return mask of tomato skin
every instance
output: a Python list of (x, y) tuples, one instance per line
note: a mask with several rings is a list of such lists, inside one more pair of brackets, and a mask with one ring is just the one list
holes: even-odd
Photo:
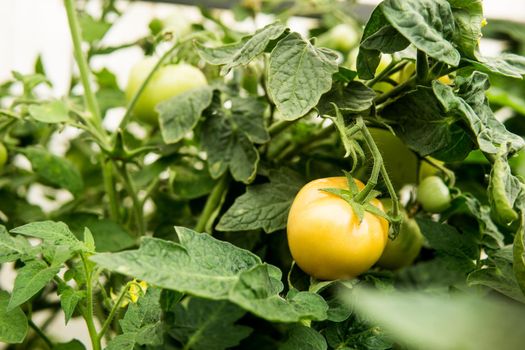
[(447, 209), (450, 204), (451, 200), (450, 192), (448, 188), (441, 178), (437, 176), (430, 176), (422, 180), (418, 187), (417, 199), (425, 211), (433, 213), (439, 213)]
[(2, 170), (7, 161), (8, 155), (7, 150), (3, 144), (1, 142), (0, 144), (0, 170)]
[(419, 254), (423, 244), (424, 239), (416, 220), (410, 218), (403, 212), (403, 221), (401, 225), (399, 233), (395, 240), (389, 240), (381, 257), (377, 263), (378, 266), (388, 269), (395, 270), (411, 265)]
[[(376, 263), (383, 251), (388, 239), (388, 223), (385, 219), (366, 212), (361, 223), (351, 207), (346, 201), (335, 195), (321, 190), (327, 188), (335, 188), (348, 189), (347, 179), (343, 177), (329, 177), (315, 180), (305, 185), (296, 196), (289, 212), (287, 230), (288, 242), (291, 253), (298, 266), (304, 271), (317, 279), (328, 280), (352, 278), (366, 271)], [(375, 199), (370, 203), (383, 211), (383, 206), (379, 200)], [(358, 188), (363, 188), (364, 184), (355, 179)]]
[[(170, 98), (195, 88), (207, 85), (207, 80), (203, 73), (197, 68), (188, 64), (182, 63), (174, 65), (167, 65), (159, 68), (155, 73), (142, 93), (133, 110), (133, 115), (142, 121), (151, 124), (157, 124), (158, 114), (155, 110), (157, 104)], [(130, 72), (128, 83), (125, 92), (129, 102), (156, 64), (156, 59), (152, 58), (147, 58), (135, 65)]]

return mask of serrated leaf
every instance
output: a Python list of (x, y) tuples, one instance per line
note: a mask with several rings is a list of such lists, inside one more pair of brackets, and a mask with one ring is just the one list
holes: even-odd
[(483, 8), (481, 0), (448, 0), (451, 6), (455, 24), (456, 27), (454, 32), (453, 39), (454, 42), (462, 52), (468, 57), (475, 59), (477, 54), (478, 46), (479, 41), (482, 35), (481, 30), (483, 18)]
[[(473, 148), (473, 144), (468, 133), (463, 128), (461, 124), (461, 118), (452, 114), (448, 114), (444, 112), (440, 103), (430, 88), (420, 86), (415, 90), (405, 95), (386, 107), (382, 112), (382, 116), (397, 123), (394, 128), (397, 134), (406, 144), (410, 148), (417, 152), (422, 156), (432, 155), (440, 159), (453, 161), (464, 159)], [(427, 127), (431, 124), (432, 128)]]
[(247, 135), (250, 140), (255, 143), (264, 143), (269, 141), (270, 137), (264, 123), (264, 114), (268, 106), (256, 98), (248, 97), (243, 98), (239, 97), (232, 97), (232, 106), (231, 113), (232, 119), (236, 126)]
[(292, 33), (279, 41), (270, 54), (268, 77), (268, 92), (285, 120), (294, 120), (304, 115), (317, 104), (322, 94), (330, 89), (332, 82), (332, 75), (338, 70), (336, 53), (317, 48), (303, 39), (296, 33)]
[[(518, 285), (521, 291), (521, 297), (525, 300), (525, 214), (522, 210), (521, 214), (521, 219), (519, 227), (515, 234), (513, 248), (513, 258), (512, 262), (513, 268), (513, 272)], [(525, 204), (522, 201), (521, 205)], [(523, 210), (523, 208), (519, 209)]]
[(478, 58), (478, 61), (470, 60), (466, 59), (465, 61), (469, 63), (477, 69), (489, 73), (494, 73), (499, 75), (521, 79), (525, 74), (525, 58), (516, 54), (508, 53), (502, 53), (495, 57), (482, 57)]
[(197, 298), (191, 298), (188, 303), (180, 303), (176, 305), (173, 311), (173, 323), (169, 324), (168, 333), (175, 339), (188, 349), (199, 350), (224, 350), (238, 345), (241, 340), (245, 338), (252, 332), (251, 328), (235, 324), (235, 322), (245, 314), (245, 311), (230, 302), (224, 301), (214, 301)]
[(210, 173), (213, 178), (219, 178), (228, 168), (234, 179), (246, 183), (251, 182), (255, 176), (258, 162), (259, 162), (259, 154), (254, 146), (245, 133), (239, 130), (232, 125), (231, 121), (223, 115), (209, 116), (204, 123), (202, 129), (202, 145), (208, 156), (207, 160)]
[(8, 293), (4, 291), (0, 291), (0, 342), (10, 344), (22, 343), (26, 336), (28, 329), (28, 322), (26, 316), (20, 307), (8, 308), (8, 305), (10, 297)]
[(56, 123), (61, 123), (66, 122), (70, 120), (69, 115), (69, 111), (66, 105), (62, 101), (57, 100), (42, 104), (32, 105), (28, 107), (28, 111), (32, 118), (38, 121), (51, 124)]
[(207, 86), (191, 90), (171, 98), (157, 105), (156, 109), (159, 114), (160, 128), (164, 142), (168, 144), (177, 142), (195, 127), (204, 109), (208, 107), (212, 100), (212, 88)]
[(32, 256), (33, 250), (34, 250), (27, 240), (21, 237), (14, 237), (9, 234), (4, 226), (0, 224), (0, 264), (17, 260), (28, 256)]
[(233, 231), (254, 230), (259, 228), (263, 228), (265, 232), (270, 233), (285, 228), (289, 210), (296, 193), (297, 193), (304, 182), (295, 173), (288, 171), (270, 171), (270, 183), (266, 184), (251, 186), (247, 187), (246, 193), (238, 197), (233, 204), (220, 219), (216, 229), (223, 231)]
[[(381, 54), (380, 50), (368, 50), (360, 46), (356, 62), (356, 66), (358, 74), (361, 79), (373, 79), (378, 66), (380, 62)], [(385, 26), (389, 25), (388, 23), (380, 8), (381, 7), (376, 7), (367, 22), (363, 32), (361, 43)]]
[(67, 324), (71, 318), (78, 304), (85, 296), (85, 292), (77, 290), (69, 286), (65, 285), (60, 287), (58, 294), (60, 298), (60, 304), (65, 316), (65, 323)]
[(47, 221), (40, 221), (31, 223), (12, 229), (11, 232), (21, 234), (27, 236), (39, 238), (48, 243), (56, 246), (63, 245), (68, 247), (72, 250), (81, 250), (85, 248), (82, 242), (78, 240), (65, 223), (61, 222)]
[(21, 150), (21, 152), (28, 158), (32, 165), (33, 171), (37, 173), (40, 177), (51, 184), (61, 187), (68, 190), (76, 196), (80, 194), (84, 186), (80, 172), (67, 160), (50, 153), (45, 149), (34, 147), (28, 147)]
[(287, 337), (285, 341), (279, 345), (279, 350), (326, 350), (328, 347), (325, 339), (322, 335), (312, 328), (301, 325), (296, 325), (288, 331)]
[(200, 56), (209, 63), (217, 65), (226, 65), (223, 70), (224, 73), (236, 66), (243, 65), (248, 63), (265, 50), (271, 40), (277, 39), (287, 29), (281, 23), (275, 22), (260, 29), (253, 34), (242, 38), (239, 42), (222, 46), (215, 48), (206, 47), (201, 44), (197, 43), (196, 48)]
[(146, 281), (150, 284), (204, 298), (219, 300), (228, 300), (261, 317), (272, 321), (287, 322), (296, 322), (302, 319), (326, 319), (326, 304), (322, 298), (312, 293), (303, 293), (290, 300), (282, 298), (279, 294), (283, 289), (280, 270), (272, 266), (263, 264), (259, 257), (248, 251), (238, 248), (227, 242), (222, 242), (205, 233), (197, 233), (189, 229), (177, 227), (176, 231), (179, 237), (180, 244), (153, 238), (144, 238), (140, 249), (111, 254), (107, 253), (94, 255), (91, 259), (103, 268), (128, 275)]
[(29, 262), (18, 271), (10, 301), (9, 300), (8, 311), (9, 311), (27, 301), (47, 285), (60, 270), (61, 266), (49, 266), (41, 260), (35, 260)]
[(453, 66), (459, 66), (460, 55), (456, 48), (450, 43), (449, 39), (453, 36), (455, 28), (453, 14), (449, 3), (445, 0), (386, 0), (379, 5), (384, 15), (393, 27), (412, 43), (415, 47), (424, 52), (429, 56)]

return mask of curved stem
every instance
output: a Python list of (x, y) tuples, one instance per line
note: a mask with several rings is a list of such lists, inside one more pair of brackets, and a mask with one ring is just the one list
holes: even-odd
[(361, 204), (365, 201), (369, 194), (375, 187), (377, 185), (380, 172), (383, 161), (382, 156), (369, 131), (364, 122), (362, 117), (358, 117), (356, 123), (356, 124), (360, 129), (366, 143), (372, 154), (373, 158), (373, 166), (371, 174), (369, 179), (366, 185), (355, 197), (355, 201)]
[(53, 349), (54, 347), (53, 343), (51, 341), (47, 336), (32, 320), (33, 319), (28, 319), (28, 323), (29, 325), (34, 331), (45, 343), (49, 349)]
[(210, 219), (222, 201), (224, 195), (227, 190), (227, 186), (229, 182), (229, 174), (224, 174), (219, 180), (214, 187), (212, 191), (208, 197), (203, 210), (195, 227), (195, 231), (200, 232), (204, 232), (207, 224)]

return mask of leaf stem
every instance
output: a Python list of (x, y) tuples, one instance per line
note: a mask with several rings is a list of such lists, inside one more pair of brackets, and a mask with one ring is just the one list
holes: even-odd
[(115, 316), (118, 311), (121, 304), (132, 282), (128, 282), (122, 289), (120, 293), (107, 318), (103, 324), (98, 336), (99, 341), (101, 340), (109, 328)]
[(411, 78), (400, 84), (396, 86), (392, 89), (388, 91), (381, 95), (377, 96), (374, 100), (374, 101), (376, 105), (381, 103), (385, 101), (391, 97), (394, 96), (403, 90), (407, 87), (411, 85), (416, 81), (416, 77), (415, 76)]
[(114, 221), (118, 223), (119, 221), (119, 210), (116, 196), (116, 192), (114, 186), (112, 172), (113, 174), (113, 169), (112, 162), (108, 160), (101, 156), (100, 159), (102, 165), (103, 171), (102, 170), (104, 188), (107, 196), (108, 196), (109, 205), (109, 209), (110, 218)]
[(32, 320), (33, 319), (28, 319), (28, 323), (29, 325), (34, 331), (45, 343), (49, 349), (53, 349), (54, 347), (54, 345), (49, 338)]
[(120, 175), (124, 184), (125, 188), (132, 200), (132, 206), (133, 210), (139, 237), (143, 236), (146, 230), (145, 226), (143, 210), (142, 202), (138, 197), (136, 188), (126, 168), (126, 163), (123, 163), (121, 167), (117, 167)]
[(354, 198), (357, 203), (363, 204), (369, 194), (375, 187), (377, 185), (380, 172), (383, 161), (382, 156), (373, 139), (367, 127), (366, 126), (362, 117), (357, 117), (356, 123), (359, 127), (366, 143), (372, 154), (373, 158), (373, 166), (371, 174), (369, 179), (366, 185)]
[(429, 68), (428, 59), (426, 53), (420, 50), (417, 50), (416, 72), (416, 80), (418, 83), (422, 83), (426, 81), (428, 77), (429, 73)]
[(269, 126), (268, 131), (271, 137), (274, 137), (287, 128), (295, 123), (298, 119), (290, 121), (288, 120), (281, 120), (274, 123)]
[(85, 272), (86, 282), (86, 308), (83, 314), (88, 330), (92, 344), (92, 350), (101, 350), (101, 345), (96, 328), (94, 323), (93, 302), (93, 277), (92, 270), (89, 266), (87, 259), (84, 253), (80, 253), (81, 258)]
[(195, 231), (199, 232), (203, 232), (206, 230), (206, 226), (208, 222), (212, 216), (214, 212), (220, 204), (227, 188), (230, 179), (228, 174), (224, 174), (219, 180), (214, 187), (212, 191), (208, 197), (203, 210), (195, 227)]

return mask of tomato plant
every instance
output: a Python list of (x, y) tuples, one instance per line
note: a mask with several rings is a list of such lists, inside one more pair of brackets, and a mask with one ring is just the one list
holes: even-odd
[[(521, 160), (525, 144), (524, 53), (523, 25), (495, 20), (484, 26), (482, 0), (384, 0), (366, 17), (356, 15), (354, 1), (240, 1), (230, 14), (201, 6), (185, 17), (183, 9), (150, 20), (146, 29), (133, 22), (138, 37), (123, 42), (114, 38), (129, 11), (135, 2), (62, 0), (74, 51), (58, 53), (75, 59), (66, 82), (47, 72), (65, 71), (43, 53), (31, 68), (16, 72), (0, 84), (0, 144), (8, 145), (9, 163), (0, 170), (0, 341), (10, 349), (188, 349), (452, 349), (522, 349), (525, 342), (524, 316), (525, 292), (525, 190)], [(482, 36), (505, 41), (505, 51), (485, 57)], [(116, 60), (130, 49), (145, 56), (130, 72)], [(129, 73), (128, 86), (120, 86), (120, 78)], [(8, 156), (0, 147), (0, 165)]]
[[(319, 279), (330, 280), (354, 277), (366, 271), (378, 260), (382, 253), (388, 237), (388, 223), (385, 219), (366, 212), (361, 220), (346, 201), (332, 193), (322, 191), (327, 188), (349, 189), (346, 177), (334, 177), (314, 180), (303, 187), (293, 201), (287, 221), (287, 230), (288, 242), (292, 256), (300, 268), (309, 274)], [(376, 199), (371, 204), (382, 211), (382, 204)], [(355, 181), (359, 189), (366, 187), (360, 181)]]
[(8, 155), (7, 150), (4, 145), (5, 144), (0, 143), (0, 170), (3, 168), (7, 161)]

